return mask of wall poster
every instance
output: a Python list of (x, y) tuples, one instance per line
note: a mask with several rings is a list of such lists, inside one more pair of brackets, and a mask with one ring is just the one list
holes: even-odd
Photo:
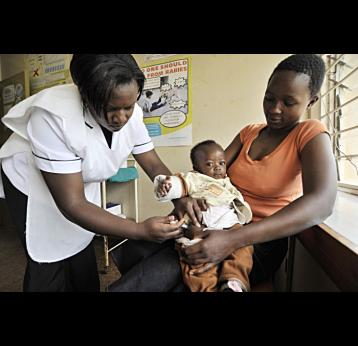
[[(11, 108), (29, 96), (29, 85), (28, 74), (24, 71), (16, 74), (1, 81), (0, 82), (0, 119), (5, 115), (6, 115), (10, 108)], [(0, 147), (6, 141), (12, 132), (9, 128), (7, 128), (0, 120)]]
[(69, 74), (70, 54), (27, 54), (27, 70), (29, 71), (30, 89), (30, 94), (32, 95), (44, 89), (55, 85), (68, 83), (71, 82), (70, 72)]
[(188, 146), (192, 145), (192, 121), (190, 91), (191, 82), (190, 57), (173, 60), (169, 60), (165, 62), (152, 64), (141, 68), (146, 77), (144, 89), (138, 103), (143, 110), (144, 122), (152, 139), (155, 146)]

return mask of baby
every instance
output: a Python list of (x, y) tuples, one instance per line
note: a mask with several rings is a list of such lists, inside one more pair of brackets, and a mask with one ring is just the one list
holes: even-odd
[[(212, 139), (196, 144), (192, 149), (190, 155), (193, 167), (193, 171), (186, 173), (179, 173), (173, 176), (158, 175), (154, 181), (156, 198), (160, 201), (168, 201), (185, 196), (204, 199), (208, 205), (208, 209), (202, 212), (203, 216), (202, 223), (203, 227), (199, 228), (193, 226), (187, 216), (186, 224), (182, 225), (187, 229), (183, 232), (185, 236), (176, 240), (182, 246), (190, 246), (201, 240), (202, 233), (209, 229), (217, 229), (227, 230), (233, 227), (237, 228), (251, 221), (252, 213), (248, 203), (244, 201), (242, 194), (232, 185), (226, 174), (226, 165), (224, 149)], [(192, 291), (215, 291), (227, 289), (234, 291), (249, 291), (249, 284), (248, 275), (252, 266), (252, 246), (238, 250), (218, 265), (203, 273), (192, 275), (194, 269), (198, 269), (198, 266), (192, 267), (181, 261), (184, 281)]]

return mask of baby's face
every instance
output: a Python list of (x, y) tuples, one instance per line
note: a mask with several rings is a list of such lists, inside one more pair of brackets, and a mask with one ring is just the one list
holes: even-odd
[(196, 170), (203, 174), (211, 177), (217, 179), (222, 179), (226, 177), (226, 164), (224, 151), (216, 145), (212, 145), (203, 150), (199, 151), (197, 154), (197, 159)]

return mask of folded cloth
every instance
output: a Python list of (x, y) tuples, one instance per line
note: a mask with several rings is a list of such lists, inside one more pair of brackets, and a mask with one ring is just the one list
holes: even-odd
[(210, 228), (217, 229), (222, 229), (229, 228), (236, 224), (240, 223), (238, 216), (234, 208), (230, 206), (224, 205), (222, 206), (209, 206), (207, 210), (202, 212), (203, 218), (203, 224)]

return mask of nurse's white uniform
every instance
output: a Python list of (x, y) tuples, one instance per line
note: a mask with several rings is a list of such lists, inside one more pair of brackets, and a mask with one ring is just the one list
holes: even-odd
[[(34, 261), (51, 263), (62, 260), (78, 253), (90, 243), (94, 234), (67, 220), (58, 209), (39, 170), (56, 173), (71, 173), (82, 172), (86, 199), (100, 207), (100, 182), (114, 175), (126, 161), (129, 154), (138, 154), (146, 152), (154, 148), (143, 121), (142, 109), (136, 104), (131, 118), (121, 130), (113, 133), (111, 149), (109, 148), (101, 128), (88, 112), (84, 113), (81, 98), (76, 85), (70, 84), (46, 89), (14, 106), (1, 121), (14, 132), (0, 149), (0, 159), (4, 172), (15, 187), (28, 196), (26, 227), (26, 244), (28, 253)], [(0, 175), (0, 197), (4, 199), (4, 193)]]

